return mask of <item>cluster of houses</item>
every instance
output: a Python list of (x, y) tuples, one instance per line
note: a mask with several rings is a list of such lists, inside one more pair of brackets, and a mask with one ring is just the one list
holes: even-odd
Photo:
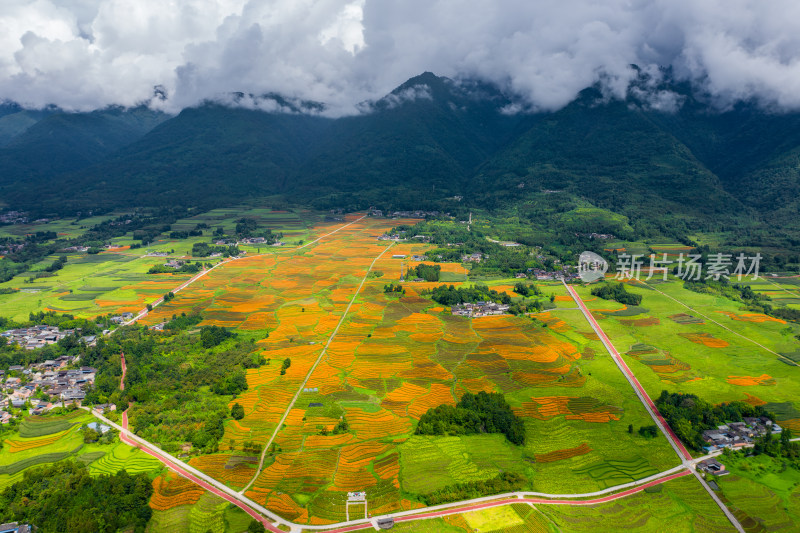
[[(94, 383), (97, 370), (91, 367), (83, 367), (72, 369), (65, 368), (76, 362), (74, 356), (62, 356), (56, 359), (25, 367), (18, 365), (9, 367), (7, 377), (5, 371), (0, 370), (0, 383), (2, 383), (2, 394), (0, 394), (0, 423), (5, 424), (11, 420), (11, 415), (6, 409), (13, 408), (22, 409), (30, 402), (30, 414), (41, 414), (54, 407), (81, 402), (85, 397), (88, 388)], [(45, 392), (49, 399), (34, 398), (36, 390)]]
[(168, 261), (164, 264), (164, 266), (172, 268), (177, 269), (181, 268), (185, 263), (185, 261), (173, 259)]
[[(74, 245), (62, 249), (61, 251), (66, 252), (77, 252), (84, 253), (88, 251), (91, 247), (79, 245)], [(107, 250), (112, 250), (120, 248), (120, 245), (110, 244), (106, 244), (102, 247)], [(155, 252), (151, 254), (149, 253), (146, 255), (156, 255), (157, 253)], [(169, 254), (164, 253), (165, 256)]]
[[(407, 236), (405, 231), (400, 231), (399, 233), (393, 234), (386, 233), (379, 236), (376, 238), (380, 241), (392, 241), (396, 242), (403, 241), (407, 240)], [(431, 242), (431, 237), (426, 235), (415, 235), (410, 238), (425, 243)]]
[(10, 242), (0, 246), (0, 255), (7, 255), (12, 254), (18, 252), (24, 248), (26, 243), (22, 242), (23, 243), (16, 243)]
[(708, 451), (713, 451), (724, 448), (737, 448), (752, 445), (755, 439), (769, 433), (778, 434), (782, 433), (782, 428), (766, 417), (744, 417), (742, 422), (733, 422), (725, 425), (721, 425), (715, 429), (703, 431), (702, 440), (708, 445), (703, 447)]
[(267, 239), (263, 237), (253, 237), (249, 238), (244, 238), (239, 241), (240, 244), (265, 244), (267, 243)]
[[(9, 344), (17, 344), (21, 347), (30, 350), (41, 348), (47, 345), (53, 344), (66, 337), (80, 332), (80, 329), (70, 329), (60, 330), (58, 326), (37, 325), (32, 327), (7, 330), (0, 334), (0, 336), (5, 337)], [(96, 336), (91, 335), (81, 337), (81, 340), (88, 345), (93, 345), (96, 341)]]
[[(219, 239), (213, 242), (215, 245), (220, 246), (255, 245), (264, 244), (274, 246), (283, 246), (286, 244), (281, 241), (277, 241), (271, 244), (269, 242), (265, 237), (251, 237), (247, 238), (243, 238), (239, 240), (233, 239)], [(220, 252), (216, 254), (212, 254), (212, 257), (222, 255)], [(246, 252), (239, 252), (243, 254)]]
[(29, 524), (20, 524), (17, 522), (9, 522), (11, 523), (0, 524), (0, 533), (30, 533), (34, 531), (34, 527)]
[(7, 224), (27, 224), (29, 220), (27, 213), (19, 211), (13, 210), (0, 214), (0, 223)]
[(578, 237), (587, 237), (590, 239), (608, 240), (612, 240), (616, 238), (613, 234), (607, 234), (592, 232), (590, 233), (574, 233)]
[(451, 311), (453, 315), (469, 317), (477, 317), (493, 315), (500, 315), (508, 313), (509, 305), (499, 304), (492, 302), (479, 301), (475, 303), (465, 303), (452, 306)]
[(79, 252), (83, 253), (88, 251), (90, 247), (78, 245), (74, 245), (65, 248), (61, 251), (66, 252)]
[(530, 268), (528, 270), (528, 274), (532, 275), (539, 281), (546, 281), (559, 280), (563, 279), (568, 281), (574, 279), (579, 279), (579, 274), (573, 265), (569, 265), (557, 270), (549, 271), (544, 269)]
[[(415, 210), (411, 211), (398, 211), (392, 212), (390, 216), (393, 218), (425, 218), (429, 216), (432, 217), (438, 217), (441, 213), (438, 211), (434, 211)], [(449, 216), (446, 212), (444, 216)]]
[[(404, 211), (395, 211), (391, 213), (387, 212), (385, 216), (391, 218), (417, 218), (422, 219), (428, 216), (437, 217), (440, 215), (440, 211), (409, 210)], [(371, 208), (368, 211), (368, 216), (377, 217), (384, 217), (384, 213), (381, 209)], [(447, 213), (445, 216), (449, 216)]]
[(119, 315), (112, 316), (109, 320), (113, 323), (117, 324), (121, 324), (129, 321), (134, 318), (134, 314), (130, 312), (126, 312)]
[(477, 262), (475, 263), (481, 262), (484, 258), (489, 256), (480, 252), (476, 252), (471, 254), (466, 254), (462, 256), (462, 262)]

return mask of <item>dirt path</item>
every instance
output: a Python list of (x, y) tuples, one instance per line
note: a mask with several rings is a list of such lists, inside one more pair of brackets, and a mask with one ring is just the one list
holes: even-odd
[(635, 280), (648, 288), (653, 290), (695, 313), (725, 330), (753, 344), (783, 360), (793, 366), (795, 365), (794, 361), (741, 334), (734, 330), (726, 326), (686, 304), (668, 294), (661, 291), (655, 287), (640, 280)]
[(324, 358), (330, 345), (336, 336), (340, 328), (344, 322), (354, 302), (368, 278), (371, 271), (375, 264), (395, 243), (390, 243), (378, 256), (374, 258), (368, 269), (350, 300), (334, 330), (329, 337), (318, 357), (309, 370), (294, 396), (284, 412), (269, 440), (264, 446), (260, 459), (257, 471), (250, 481), (239, 493), (242, 494), (251, 487), (262, 471), (264, 462), (270, 446), (282, 427), (286, 419), (314, 371), (318, 365)]

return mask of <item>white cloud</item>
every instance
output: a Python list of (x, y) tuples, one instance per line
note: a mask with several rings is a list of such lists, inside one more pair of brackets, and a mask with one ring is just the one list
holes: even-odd
[[(598, 82), (609, 97), (626, 95), (636, 72), (631, 63), (653, 73), (656, 66), (671, 66), (676, 75), (709, 92), (721, 107), (743, 99), (757, 99), (765, 105), (785, 109), (800, 109), (800, 3), (793, 0), (543, 0), (524, 2), (517, 0), (3, 0), (0, 4), (0, 97), (36, 106), (54, 103), (73, 109), (90, 109), (114, 103), (133, 105), (150, 97), (156, 84), (166, 87), (170, 99), (159, 104), (174, 110), (233, 91), (256, 94), (276, 92), (292, 97), (327, 102), (331, 114), (354, 112), (357, 102), (380, 99), (403, 81), (426, 70), (450, 77), (474, 76), (495, 82), (524, 96), (526, 109), (556, 109), (573, 99), (579, 90)], [(673, 95), (655, 90), (639, 99), (651, 107), (669, 109), (681, 103)]]

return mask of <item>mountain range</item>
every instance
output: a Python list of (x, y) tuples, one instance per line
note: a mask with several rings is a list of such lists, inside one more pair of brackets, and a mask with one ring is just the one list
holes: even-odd
[[(60, 213), (96, 207), (193, 205), (205, 207), (235, 203), (251, 197), (267, 197), (319, 207), (361, 208), (372, 205), (400, 208), (454, 208), (519, 209), (560, 195), (664, 228), (667, 224), (716, 230), (758, 226), (794, 235), (800, 226), (796, 218), (800, 188), (800, 114), (766, 110), (748, 102), (720, 111), (689, 86), (666, 81), (656, 85), (643, 78), (624, 101), (606, 97), (598, 88), (588, 87), (570, 104), (554, 113), (525, 110), (523, 103), (493, 86), (475, 81), (456, 81), (428, 73), (412, 78), (380, 100), (364, 103), (356, 116), (325, 118), (321, 104), (293, 101), (277, 95), (234, 95), (224, 103), (210, 101), (172, 116), (142, 106), (134, 109), (111, 108), (87, 113), (68, 113), (55, 108), (28, 110), (10, 102), (0, 107), (0, 196), (8, 208)], [(667, 95), (673, 104), (668, 110), (653, 104), (653, 95)]]

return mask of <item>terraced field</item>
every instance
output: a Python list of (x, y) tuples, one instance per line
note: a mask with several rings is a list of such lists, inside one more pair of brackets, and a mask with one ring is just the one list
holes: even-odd
[(783, 465), (782, 461), (765, 456), (750, 458), (735, 457), (726, 459), (726, 465), (732, 474), (718, 480), (722, 497), (745, 527), (753, 531), (771, 531), (792, 530), (800, 520), (800, 472), (792, 468), (786, 469)]
[(26, 470), (33, 467), (52, 463), (69, 458), (88, 464), (91, 474), (112, 474), (124, 469), (132, 473), (141, 472), (156, 473), (162, 469), (161, 464), (143, 453), (118, 442), (112, 445), (84, 444), (81, 428), (96, 419), (90, 414), (80, 409), (63, 415), (49, 415), (41, 417), (28, 417), (23, 420), (19, 432), (5, 439), (0, 454), (0, 490), (22, 479)]
[[(248, 389), (234, 400), (245, 408), (244, 419), (227, 421), (218, 453), (192, 458), (190, 464), (245, 494), (274, 512), (297, 523), (328, 524), (345, 520), (346, 492), (366, 490), (372, 515), (422, 507), (420, 496), (453, 484), (488, 479), (502, 472), (517, 472), (527, 479), (527, 490), (554, 493), (590, 492), (650, 476), (679, 464), (664, 436), (648, 439), (631, 430), (653, 423), (648, 414), (560, 283), (538, 283), (545, 294), (553, 294), (553, 306), (535, 318), (502, 316), (468, 319), (451, 315), (448, 310), (419, 294), (436, 283), (407, 283), (403, 295), (383, 293), (384, 284), (398, 281), (402, 262), (391, 256), (424, 253), (428, 245), (398, 242), (376, 260), (388, 245), (375, 237), (402, 221), (363, 219), (303, 249), (285, 250), (234, 261), (202, 278), (143, 320), (151, 325), (183, 312), (202, 312), (203, 324), (237, 329), (256, 338), (268, 365), (247, 371)], [(586, 287), (578, 289), (652, 397), (664, 388), (697, 393), (713, 401), (731, 400), (732, 391), (751, 402), (769, 403), (788, 427), (800, 420), (800, 407), (777, 392), (778, 386), (794, 390), (796, 368), (716, 324), (715, 320), (777, 352), (790, 350), (794, 327), (740, 311), (733, 303), (683, 290), (676, 282), (658, 284), (657, 288), (699, 310), (686, 309), (652, 289), (630, 287), (646, 296), (640, 307), (628, 307), (591, 297)], [(160, 463), (140, 451), (121, 444), (102, 448), (83, 444), (74, 421), (30, 422), (1, 452), (36, 464), (72, 455), (89, 464), (91, 473), (150, 472), (154, 478), (152, 531), (230, 531), (248, 524), (246, 515), (177, 476), (162, 471)], [(518, 531), (587, 530), (602, 518), (609, 527), (648, 531), (669, 519), (679, 530), (726, 531), (727, 521), (693, 478), (667, 482), (662, 491), (644, 493), (609, 504), (576, 508), (520, 506), (395, 526), (409, 531), (488, 530)], [(429, 408), (454, 403), (466, 392), (501, 392), (525, 424), (527, 440), (523, 447), (510, 444), (501, 434), (437, 438), (413, 435), (417, 421)], [(91, 305), (144, 294), (161, 295), (170, 279), (140, 281), (130, 294), (92, 280), (83, 283), (86, 293), (109, 295)], [(758, 504), (741, 505), (742, 517), (760, 516), (779, 504), (777, 496), (764, 493)], [(17, 479), (29, 464), (6, 462), (0, 454), (0, 481)], [(308, 239), (340, 227), (342, 222), (309, 228), (299, 222), (296, 235)], [(748, 478), (724, 493), (732, 503), (748, 491)], [(259, 456), (247, 448), (253, 443), (268, 447), (263, 470), (257, 470)], [(463, 266), (450, 263), (443, 268), (457, 286)], [(513, 280), (494, 280), (491, 288), (513, 292)], [(221, 224), (231, 223), (234, 212), (214, 213)], [(281, 362), (288, 358), (292, 364), (281, 374)], [(344, 421), (346, 430), (334, 431)]]
[[(691, 476), (686, 476), (660, 485), (661, 489), (654, 492), (640, 492), (634, 495), (608, 503), (584, 506), (544, 505), (537, 506), (537, 511), (550, 523), (560, 530), (575, 532), (590, 532), (597, 531), (598, 524), (602, 524), (605, 531), (621, 531), (662, 532), (667, 526), (669, 531), (680, 532), (702, 531), (709, 532), (726, 532), (733, 531), (732, 526), (719, 508), (707, 495), (698, 481)], [(535, 517), (540, 524), (541, 519)]]
[[(300, 393), (271, 444), (264, 468), (244, 494), (284, 517), (300, 523), (321, 524), (344, 520), (346, 491), (367, 490), (372, 514), (419, 507), (413, 495), (426, 493), (456, 482), (484, 479), (505, 471), (517, 471), (530, 480), (531, 490), (554, 492), (593, 491), (672, 468), (678, 462), (663, 437), (649, 440), (627, 431), (629, 423), (638, 427), (652, 422), (610, 359), (600, 356), (604, 350), (559, 283), (540, 284), (545, 294), (555, 294), (555, 307), (533, 321), (525, 317), (490, 317), (472, 320), (456, 317), (418, 293), (426, 284), (407, 284), (405, 296), (384, 294), (383, 285), (399, 280), (401, 261), (391, 257), (425, 252), (425, 244), (399, 243), (375, 262), (372, 270), (380, 274), (368, 278), (322, 358), (322, 351), (371, 264), (386, 246), (375, 238), (399, 221), (365, 219), (298, 252), (241, 259), (211, 273), (146, 318), (149, 324), (181, 312), (202, 312), (206, 323), (235, 328), (264, 336), (258, 342), (270, 364), (248, 372), (248, 389), (235, 400), (246, 409), (244, 419), (227, 423), (218, 455), (192, 461), (195, 466), (238, 489), (256, 472), (252, 463), (230, 464), (230, 457), (243, 455), (246, 441), (266, 445), (298, 389)], [(502, 391), (515, 410), (525, 418), (528, 437), (525, 447), (512, 446), (499, 435), (464, 437), (414, 437), (415, 421), (432, 406), (455, 403), (465, 391)], [(334, 435), (331, 430), (343, 419), (349, 424), (346, 432)], [(292, 365), (281, 375), (280, 362), (289, 357)], [(445, 265), (445, 270), (457, 274), (461, 265)]]
[[(191, 259), (192, 244), (209, 241), (209, 235), (178, 240), (165, 237), (150, 244), (145, 248), (131, 250), (130, 245), (134, 243), (129, 236), (111, 240), (116, 247), (96, 255), (81, 253), (67, 253), (68, 263), (52, 277), (36, 279), (30, 284), (23, 275), (1, 285), (2, 288), (20, 289), (13, 294), (0, 294), (0, 303), (7, 318), (25, 320), (30, 312), (45, 310), (71, 313), (79, 317), (88, 318), (109, 313), (138, 312), (191, 277), (191, 274), (146, 274), (150, 267), (162, 264), (171, 258)], [(176, 222), (171, 228), (175, 231), (193, 229), (199, 223), (205, 223), (212, 227), (221, 227), (233, 233), (237, 220), (246, 217), (255, 219), (262, 226), (284, 234), (284, 241), (293, 246), (302, 241), (312, 239), (334, 224), (321, 222), (319, 215), (303, 210), (287, 212), (244, 206), (230, 209), (218, 209)], [(249, 245), (240, 247), (249, 254), (266, 253), (284, 253), (284, 249), (266, 246)], [(77, 226), (57, 226), (63, 236), (80, 233)], [(147, 251), (168, 253), (170, 257), (147, 257)], [(41, 260), (41, 268), (51, 264), (60, 254)], [(218, 263), (220, 258), (200, 258), (204, 262)], [(28, 226), (8, 226), (15, 231)], [(81, 226), (95, 222), (81, 221)], [(43, 229), (48, 229), (55, 224), (46, 224)]]
[[(795, 335), (800, 334), (800, 326), (771, 317), (742, 310), (740, 304), (721, 297), (689, 291), (678, 281), (670, 281), (651, 286), (658, 290), (635, 284), (629, 284), (628, 291), (644, 295), (638, 317), (659, 320), (658, 324), (647, 327), (635, 327), (620, 316), (632, 311), (617, 303), (603, 300), (587, 301), (588, 305), (619, 352), (624, 354), (631, 368), (651, 396), (657, 397), (663, 389), (696, 394), (712, 402), (739, 400), (765, 405), (776, 414), (781, 425), (800, 431), (800, 370), (792, 359), (797, 343)], [(578, 290), (582, 297), (591, 298), (587, 286)]]
[(132, 474), (143, 472), (147, 473), (158, 472), (163, 468), (162, 464), (158, 461), (140, 450), (121, 443), (118, 443), (101, 457), (89, 465), (90, 472), (94, 474), (113, 474), (121, 470), (125, 470)]
[(721, 511), (705, 494), (704, 490), (693, 477), (689, 476), (670, 481), (658, 486), (655, 490), (640, 492), (625, 498), (606, 503), (576, 506), (553, 504), (541, 504), (531, 505), (523, 503), (472, 511), (419, 521), (396, 522), (393, 530), (413, 532), (479, 532), (548, 533), (556, 531), (573, 532), (624, 531), (659, 533), (666, 530), (677, 532), (715, 532), (724, 533), (735, 531)]

